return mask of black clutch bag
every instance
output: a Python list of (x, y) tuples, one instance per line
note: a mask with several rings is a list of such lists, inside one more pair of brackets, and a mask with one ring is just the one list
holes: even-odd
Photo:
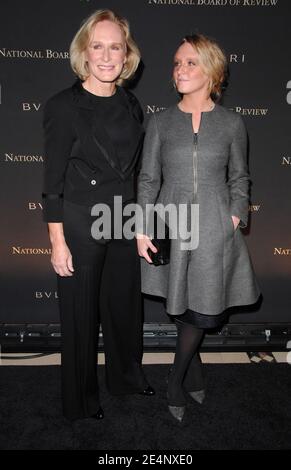
[[(170, 253), (171, 243), (168, 225), (165, 223), (165, 237), (163, 238), (159, 238), (155, 235), (151, 240), (151, 241), (158, 251), (155, 253), (150, 249), (148, 249), (148, 253), (150, 258), (151, 258), (152, 262), (155, 266), (165, 265), (169, 263), (170, 261)], [(156, 223), (156, 219), (155, 217), (155, 221)], [(155, 233), (156, 235), (156, 231), (155, 229)]]

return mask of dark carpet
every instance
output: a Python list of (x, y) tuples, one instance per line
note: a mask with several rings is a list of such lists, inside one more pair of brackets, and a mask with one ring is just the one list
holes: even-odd
[(0, 366), (0, 407), (0, 449), (101, 450), (179, 450), (232, 449), (291, 449), (291, 367), (287, 364), (265, 364), (205, 364), (204, 369), (207, 388), (207, 397), (202, 405), (194, 403), (188, 404), (186, 417), (182, 425), (177, 424), (167, 410), (165, 377), (169, 367), (165, 365), (154, 365), (144, 366), (150, 384), (156, 389), (156, 397), (145, 397), (138, 395), (122, 397), (112, 397), (106, 392), (104, 381), (104, 367), (99, 367), (99, 372), (102, 403), (105, 413), (105, 419), (100, 421), (89, 419), (80, 420), (70, 423), (61, 415), (60, 388), (60, 368), (56, 366)]

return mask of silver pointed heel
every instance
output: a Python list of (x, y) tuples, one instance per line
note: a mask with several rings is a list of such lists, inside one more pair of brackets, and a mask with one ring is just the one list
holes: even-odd
[(205, 398), (205, 391), (204, 389), (196, 391), (188, 392), (191, 398), (200, 404), (202, 404)]
[(168, 407), (169, 411), (174, 418), (179, 422), (181, 423), (183, 419), (185, 412), (185, 406), (174, 406), (168, 405)]

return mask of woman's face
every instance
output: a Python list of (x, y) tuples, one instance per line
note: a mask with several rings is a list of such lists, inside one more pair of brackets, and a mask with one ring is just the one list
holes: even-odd
[(124, 34), (118, 25), (108, 20), (104, 20), (97, 23), (92, 32), (91, 38), (85, 53), (86, 61), (87, 59), (89, 73), (98, 81), (103, 83), (114, 82), (116, 81), (122, 72), (123, 66), (126, 61), (126, 46)]
[(178, 49), (174, 57), (173, 78), (178, 92), (182, 94), (189, 94), (204, 91), (208, 95), (209, 78), (201, 67), (199, 55), (195, 48), (190, 43), (184, 42)]

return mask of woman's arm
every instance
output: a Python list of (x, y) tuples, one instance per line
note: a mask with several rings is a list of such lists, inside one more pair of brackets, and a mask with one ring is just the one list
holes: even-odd
[(63, 194), (66, 168), (74, 140), (74, 135), (72, 121), (72, 112), (68, 105), (66, 96), (57, 95), (48, 100), (45, 106), (44, 111), (43, 125), (44, 131), (44, 151), (45, 155), (44, 172), (43, 197), (43, 219), (47, 222), (62, 222), (63, 218)]
[(153, 114), (149, 121), (145, 137), (142, 156), (141, 169), (139, 173), (138, 179), (137, 204), (142, 208), (143, 217), (138, 219), (137, 233), (147, 234), (146, 220), (145, 216), (146, 212), (146, 206), (150, 204), (155, 204), (161, 185), (161, 170), (160, 139), (157, 126), (156, 116)]
[(52, 252), (51, 261), (54, 268), (55, 272), (61, 276), (72, 276), (73, 268), (71, 254), (65, 240), (63, 228), (63, 194), (65, 175), (67, 163), (74, 139), (72, 129), (72, 117), (69, 111), (67, 104), (62, 102), (57, 95), (49, 100), (44, 109), (44, 118), (43, 122), (45, 143), (44, 148), (45, 153), (43, 205), (43, 220), (48, 223), (49, 236), (52, 247)]
[(238, 226), (245, 228), (248, 222), (249, 198), (249, 186), (250, 180), (247, 162), (247, 134), (243, 119), (237, 114), (237, 122), (235, 123), (235, 127), (233, 139), (230, 149), (230, 156), (228, 166), (228, 184), (230, 191), (230, 210), (233, 217), (234, 225), (240, 218)]
[(138, 178), (138, 191), (137, 202), (142, 210), (142, 217), (137, 217), (137, 242), (139, 255), (145, 258), (150, 264), (152, 262), (148, 254), (149, 247), (153, 252), (157, 252), (155, 246), (151, 243), (150, 238), (147, 233), (146, 218), (146, 205), (155, 203), (161, 186), (161, 167), (160, 144), (160, 139), (155, 115), (153, 115), (149, 121), (145, 138), (142, 157), (141, 168)]
[(56, 223), (52, 222), (48, 224), (49, 236), (51, 243), (52, 247), (52, 251), (51, 262), (56, 273), (62, 276), (72, 276), (74, 271), (71, 253), (66, 243), (63, 230), (63, 223)]

